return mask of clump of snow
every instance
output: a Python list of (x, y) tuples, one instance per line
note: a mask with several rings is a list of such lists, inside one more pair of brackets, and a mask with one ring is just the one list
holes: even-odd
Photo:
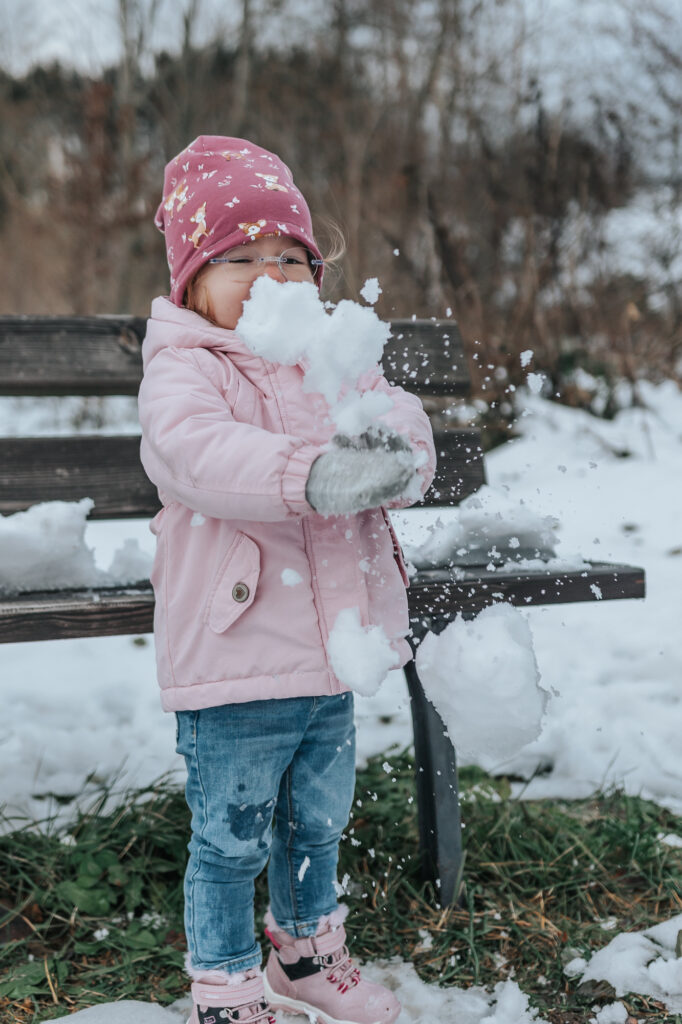
[(363, 287), (360, 291), (360, 295), (364, 298), (367, 303), (374, 305), (378, 300), (380, 294), (382, 293), (382, 289), (379, 284), (378, 278), (373, 277), (366, 280)]
[(368, 390), (361, 394), (357, 389), (358, 382), (380, 362), (384, 345), (390, 334), (390, 326), (379, 319), (374, 310), (349, 300), (342, 300), (329, 313), (314, 285), (306, 282), (279, 282), (263, 275), (255, 281), (236, 327), (237, 332), (250, 350), (264, 358), (285, 365), (302, 365), (304, 372), (303, 391), (322, 394), (329, 407), (330, 415), (338, 430), (346, 434), (359, 435), (392, 407), (389, 396)]
[(291, 568), (284, 568), (281, 573), (281, 580), (284, 586), (293, 587), (302, 582), (302, 576), (295, 570)]
[(541, 394), (545, 380), (544, 374), (531, 372), (526, 376), (527, 385), (531, 393), (538, 395)]
[(148, 577), (151, 569), (151, 557), (141, 550), (136, 539), (125, 539), (121, 547), (115, 551), (108, 571), (96, 567), (94, 550), (85, 543), (86, 518), (94, 506), (93, 499), (84, 498), (77, 502), (54, 501), (37, 504), (27, 510), (0, 517), (0, 593), (14, 593), (27, 591), (129, 584)]
[(608, 945), (594, 953), (588, 961), (578, 957), (566, 965), (565, 972), (569, 978), (581, 977), (581, 981), (605, 981), (612, 985), (617, 996), (622, 996), (630, 992), (652, 997), (664, 1004), (671, 1013), (682, 1012), (682, 956), (676, 956), (677, 945), (682, 929), (682, 913), (662, 923), (639, 932), (617, 934)]
[(152, 563), (149, 555), (142, 550), (136, 538), (125, 538), (121, 547), (116, 550), (106, 575), (109, 579), (111, 585), (124, 585), (147, 579), (151, 571)]
[(365, 696), (371, 696), (376, 693), (390, 669), (395, 667), (399, 661), (399, 656), (393, 649), (382, 627), (378, 626), (362, 627), (359, 608), (353, 607), (342, 610), (338, 615), (329, 636), (327, 649), (332, 667), (338, 679), (345, 685)]
[(598, 1010), (595, 1017), (590, 1018), (589, 1024), (626, 1024), (628, 1017), (627, 1009), (623, 1003), (617, 1002), (605, 1006)]
[(539, 514), (521, 498), (512, 498), (506, 491), (485, 485), (474, 494), (468, 497), (455, 509), (448, 509), (443, 518), (439, 517), (427, 527), (427, 536), (416, 543), (408, 541), (403, 547), (408, 561), (418, 569), (442, 566), (455, 562), (459, 565), (492, 563), (498, 566), (509, 560), (516, 562), (535, 558), (548, 559), (554, 557), (559, 521), (553, 516)]
[(529, 349), (520, 353), (520, 361), (522, 368), (526, 368), (530, 363), (534, 355), (533, 350)]
[(475, 619), (468, 621), (459, 616), (440, 634), (427, 634), (417, 650), (416, 665), (425, 693), (440, 715), (456, 749), (466, 755), (475, 756), (477, 763), (491, 768), (510, 757), (539, 736), (548, 698), (547, 692), (542, 688), (530, 629), (526, 620), (518, 610), (507, 604), (497, 604), (481, 611)]

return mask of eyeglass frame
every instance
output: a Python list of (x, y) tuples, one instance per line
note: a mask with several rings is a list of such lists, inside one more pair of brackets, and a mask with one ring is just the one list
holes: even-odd
[[(278, 256), (257, 256), (253, 258), (253, 263), (260, 264), (276, 263), (280, 272), (286, 281), (290, 281), (283, 268), (282, 261), (287, 252), (292, 251), (299, 247), (293, 246), (291, 246)], [(307, 258), (313, 281), (316, 283), (322, 270), (326, 264), (325, 260), (314, 257), (306, 247), (301, 244), (300, 248), (305, 251)], [(231, 254), (237, 253), (240, 249), (248, 247), (244, 245), (229, 250), (217, 257), (213, 257), (208, 260), (208, 264), (223, 264), (233, 262), (228, 257), (228, 253)]]

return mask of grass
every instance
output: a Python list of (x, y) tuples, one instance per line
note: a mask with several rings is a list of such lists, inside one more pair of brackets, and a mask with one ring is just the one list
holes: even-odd
[[(411, 760), (406, 752), (388, 755), (393, 769), (387, 775), (380, 756), (359, 773), (353, 817), (342, 845), (339, 877), (346, 881), (354, 953), (361, 958), (401, 957), (412, 962), (425, 981), (447, 985), (492, 984), (512, 975), (551, 1024), (585, 1024), (594, 1005), (615, 999), (608, 986), (581, 987), (562, 973), (566, 961), (604, 946), (617, 931), (638, 930), (681, 912), (682, 851), (660, 843), (659, 833), (682, 832), (682, 820), (657, 805), (615, 791), (583, 802), (520, 802), (508, 798), (508, 781), (490, 778), (477, 769), (463, 769), (461, 779), (467, 857), (461, 905), (445, 910), (437, 908), (431, 888), (420, 880), (416, 854), (417, 828)], [(103, 1001), (127, 998), (171, 1002), (187, 990), (183, 974), (182, 881), (189, 819), (181, 793), (163, 783), (154, 789), (132, 794), (115, 813), (100, 813), (107, 793), (67, 831), (24, 829), (0, 838), (0, 1017), (7, 1024), (34, 1024)], [(633, 1017), (663, 1024), (682, 1024), (682, 1020), (651, 999), (634, 995), (624, 1000)], [(258, 905), (264, 908), (267, 897), (262, 878), (258, 886)]]

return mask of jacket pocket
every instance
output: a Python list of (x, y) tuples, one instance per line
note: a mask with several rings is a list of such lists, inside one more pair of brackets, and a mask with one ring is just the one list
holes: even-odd
[(401, 547), (387, 510), (382, 506), (382, 514), (393, 545), (393, 555), (400, 572), (403, 582), (406, 587), (410, 587), (410, 581)]
[(206, 605), (203, 617), (204, 622), (216, 633), (222, 633), (238, 619), (251, 605), (255, 599), (260, 570), (260, 552), (256, 543), (243, 533), (238, 532), (229, 548), (213, 581)]

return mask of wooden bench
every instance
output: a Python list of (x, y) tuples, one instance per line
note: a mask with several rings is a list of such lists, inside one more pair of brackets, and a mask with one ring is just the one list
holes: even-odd
[[(146, 326), (143, 318), (101, 317), (0, 317), (0, 396), (137, 395), (142, 369), (140, 349)], [(91, 519), (151, 518), (160, 508), (157, 492), (140, 465), (138, 436), (10, 437), (0, 442), (0, 513), (21, 511), (40, 501), (94, 499)], [(384, 365), (388, 379), (420, 394), (432, 419), (439, 461), (436, 478), (423, 505), (453, 505), (477, 491), (485, 481), (480, 433), (476, 428), (452, 426), (443, 410), (456, 399), (470, 395), (470, 380), (460, 334), (454, 321), (392, 321), (393, 338), (385, 350)], [(644, 597), (644, 570), (622, 565), (592, 563), (558, 571), (549, 567), (500, 573), (483, 565), (466, 565), (418, 571), (408, 592), (415, 643), (430, 630), (440, 632), (458, 612), (469, 617), (499, 599), (521, 606), (586, 601)], [(438, 901), (445, 907), (457, 897), (463, 864), (455, 753), (434, 708), (426, 699), (412, 662), (405, 669), (413, 718), (421, 852), (424, 875), (438, 886)], [(0, 643), (152, 632), (154, 598), (149, 580), (135, 586), (25, 593), (0, 597)]]

